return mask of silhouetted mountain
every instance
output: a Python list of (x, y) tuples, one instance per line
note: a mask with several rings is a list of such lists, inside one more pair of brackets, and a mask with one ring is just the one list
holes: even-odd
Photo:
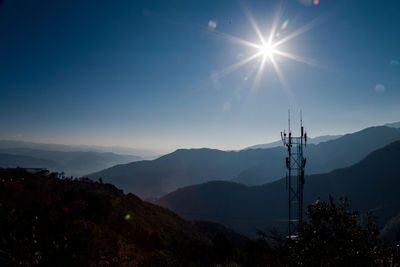
[[(38, 171), (31, 171), (23, 169), (0, 169), (0, 235), (3, 239), (0, 243), (0, 266), (32, 266), (30, 265), (49, 266), (210, 266), (219, 261), (217, 256), (226, 256), (228, 260), (233, 260), (234, 253), (241, 246), (247, 242), (247, 238), (221, 225), (205, 222), (187, 222), (169, 210), (143, 201), (131, 194), (125, 195), (117, 188), (109, 184), (96, 183), (84, 178), (78, 180), (60, 179), (44, 170)], [(225, 248), (233, 249), (231, 254), (226, 254)]]
[(398, 214), (389, 220), (385, 225), (381, 231), (381, 236), (380, 234), (381, 239), (386, 241), (390, 243), (394, 242), (396, 238), (400, 238), (400, 213), (398, 213)]
[[(216, 181), (187, 187), (176, 191), (165, 196), (159, 200), (160, 204), (171, 209), (187, 219), (208, 220), (221, 223), (237, 231), (250, 235), (254, 235), (256, 230), (274, 227), (281, 228), (286, 227), (287, 209), (287, 195), (285, 178), (277, 181), (260, 186), (248, 186), (226, 181)], [(399, 192), (400, 184), (400, 175), (398, 169), (398, 156), (400, 152), (400, 140), (369, 154), (365, 159), (349, 167), (333, 171), (329, 173), (307, 176), (304, 191), (304, 198), (305, 206), (315, 201), (320, 197), (325, 200), (329, 195), (348, 197), (352, 203), (352, 207), (362, 212), (373, 211), (379, 218), (381, 226), (400, 213), (400, 196)], [(347, 136), (349, 142), (353, 141), (353, 137)]]
[(34, 158), (34, 157), (10, 154), (0, 153), (0, 167), (5, 168), (14, 168), (18, 167), (33, 168), (46, 168), (55, 170), (63, 168), (62, 167), (62, 165), (55, 161), (47, 159)]
[[(338, 139), (338, 138), (344, 136), (342, 135), (322, 135), (324, 136), (319, 136), (311, 138), (308, 138), (308, 144), (318, 144), (322, 142), (326, 142), (332, 140)], [(253, 149), (264, 148), (262, 149), (280, 146), (282, 146), (282, 142), (283, 141), (279, 140), (274, 142), (263, 144), (259, 144), (255, 145), (245, 148), (246, 149)], [(394, 128), (400, 128), (400, 122), (395, 122), (393, 123), (389, 123), (382, 125), (384, 126)]]
[[(113, 165), (126, 163), (141, 160), (140, 157), (128, 155), (120, 155), (108, 152), (106, 153), (92, 152), (94, 151), (84, 152), (79, 151), (71, 152), (51, 151), (26, 148), (10, 148), (6, 149), (0, 149), (1, 154), (15, 155), (15, 158), (2, 156), (0, 163), (0, 167), (35, 167), (46, 168), (52, 171), (65, 172), (66, 175), (71, 176), (80, 176), (87, 173), (96, 171), (113, 166)], [(9, 164), (2, 164), (2, 162), (6, 163), (6, 158), (8, 163)], [(13, 163), (12, 159), (16, 159)]]
[(400, 128), (400, 122), (395, 122), (393, 123), (388, 123), (383, 126), (385, 126), (395, 128)]
[(204, 221), (191, 221), (192, 224), (196, 229), (199, 232), (204, 236), (212, 240), (218, 235), (222, 234), (236, 246), (239, 247), (243, 247), (248, 240), (248, 237), (245, 236), (239, 233), (235, 232), (231, 229), (221, 224), (215, 223), (216, 222)]
[[(89, 175), (93, 179), (102, 178), (129, 192), (134, 193), (144, 198), (160, 196), (182, 187), (214, 180), (230, 180), (249, 185), (261, 184), (279, 179), (285, 175), (285, 163), (286, 149), (282, 146), (268, 149), (251, 149), (239, 151), (223, 151), (212, 149), (181, 149), (152, 161), (141, 161), (117, 166)], [(338, 139), (307, 146), (306, 153), (308, 158), (307, 173), (321, 173), (348, 166), (364, 158), (367, 154), (396, 140), (400, 140), (400, 130), (381, 126), (368, 128), (361, 131), (343, 136)]]
[[(322, 136), (318, 136), (313, 138), (308, 138), (307, 142), (310, 144), (319, 144), (319, 143), (337, 139), (338, 138), (342, 136), (343, 135), (326, 135)], [(259, 149), (259, 148), (263, 149), (275, 147), (280, 146), (282, 146), (282, 142), (281, 140), (270, 143), (254, 145), (246, 148), (244, 149)]]
[[(389, 127), (380, 126), (376, 127), (372, 127), (353, 133), (345, 135), (337, 139), (317, 144), (319, 145), (308, 144), (304, 152), (307, 158), (306, 172), (310, 174), (321, 173), (328, 172), (335, 169), (349, 166), (357, 162), (366, 156), (371, 152), (392, 142), (400, 139), (400, 129), (391, 128)], [(270, 178), (279, 178), (284, 176), (285, 172), (284, 158), (280, 158), (281, 160), (278, 164), (271, 166), (261, 162), (257, 165), (245, 170), (241, 173), (233, 181), (249, 185), (260, 185), (274, 180)], [(280, 173), (280, 177), (275, 175)]]
[(278, 164), (282, 159), (285, 153), (283, 148), (274, 148), (266, 150), (261, 149), (240, 151), (236, 152), (232, 151), (228, 152), (212, 149), (180, 149), (152, 161), (140, 161), (122, 165), (118, 165), (102, 171), (89, 175), (92, 179), (97, 179), (101, 177), (106, 181), (142, 197), (160, 196), (181, 187), (193, 184), (219, 179), (230, 180), (237, 176), (241, 171), (255, 165), (259, 162), (266, 162), (271, 165)]

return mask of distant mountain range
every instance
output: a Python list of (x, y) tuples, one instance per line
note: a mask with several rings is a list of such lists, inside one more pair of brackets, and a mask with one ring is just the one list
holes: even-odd
[[(309, 137), (308, 140), (307, 139), (308, 144), (319, 144), (319, 143), (337, 139), (344, 135), (324, 135), (322, 136), (318, 136), (313, 138)], [(283, 141), (280, 140), (269, 143), (261, 144), (254, 145), (246, 148), (244, 149), (255, 149), (262, 148), (262, 149), (275, 147), (280, 146), (282, 146), (282, 142)], [(394, 128), (400, 128), (400, 122), (396, 122), (392, 123), (387, 123), (383, 125), (381, 126), (384, 126)]]
[[(307, 145), (305, 149), (305, 154), (307, 158), (306, 173), (311, 174), (328, 172), (332, 170), (349, 166), (359, 161), (371, 152), (392, 142), (400, 139), (400, 129), (382, 126), (368, 128), (354, 133), (344, 135), (336, 139), (320, 143), (316, 145), (312, 144)], [(271, 166), (265, 162), (261, 162), (254, 166), (241, 172), (233, 181), (249, 185), (258, 185), (273, 181), (271, 180), (271, 172), (275, 175), (273, 178), (281, 178), (285, 173), (284, 158), (281, 157), (280, 164)], [(275, 176), (280, 174), (280, 176)]]
[(45, 168), (51, 170), (61, 170), (63, 166), (59, 163), (53, 160), (47, 159), (37, 158), (29, 156), (9, 154), (3, 153), (0, 152), (0, 167), (3, 168), (14, 168), (18, 167), (31, 168)]
[(127, 147), (109, 146), (82, 145), (69, 145), (59, 144), (39, 143), (22, 141), (10, 140), (0, 140), (0, 149), (19, 148), (28, 148), (32, 149), (52, 151), (67, 152), (74, 152), (78, 151), (85, 152), (91, 152), (91, 151), (100, 153), (107, 152), (124, 155), (134, 155), (139, 157), (143, 159), (154, 159), (158, 157), (163, 154), (163, 153), (146, 149), (140, 149)]
[(384, 126), (396, 128), (400, 128), (400, 122), (394, 122), (392, 123), (388, 123), (384, 125)]
[(113, 166), (117, 164), (121, 164), (141, 160), (140, 157), (129, 155), (120, 155), (108, 152), (103, 153), (90, 151), (83, 151), (68, 152), (43, 150), (28, 148), (4, 148), (0, 150), (0, 167), (7, 168), (23, 167), (28, 168), (45, 168), (54, 171), (63, 172), (68, 176), (79, 176)]
[[(337, 139), (338, 138), (342, 136), (343, 135), (323, 135), (325, 136), (320, 136), (312, 138), (308, 138), (307, 140), (308, 144), (319, 144), (319, 143)], [(280, 140), (270, 143), (254, 145), (246, 148), (244, 149), (263, 149), (275, 147), (282, 146), (282, 142), (283, 141)]]
[[(112, 183), (125, 190), (146, 198), (160, 196), (182, 187), (214, 180), (230, 180), (249, 185), (261, 184), (277, 180), (285, 175), (284, 159), (286, 155), (286, 149), (282, 146), (265, 149), (250, 149), (233, 152), (210, 149), (181, 149), (152, 161), (141, 161), (117, 166), (89, 175), (93, 180), (101, 177), (106, 181)], [(400, 129), (380, 126), (372, 127), (325, 142), (307, 145), (306, 154), (308, 158), (307, 173), (321, 173), (349, 166), (364, 158), (369, 153), (390, 143), (400, 139)]]
[[(256, 229), (269, 229), (273, 227), (284, 229), (287, 224), (287, 192), (285, 188), (285, 178), (280, 180), (260, 186), (249, 186), (227, 181), (215, 181), (187, 187), (180, 189), (161, 198), (158, 203), (176, 212), (184, 218), (192, 220), (208, 220), (221, 223), (238, 231), (254, 237)], [(352, 166), (327, 173), (307, 176), (304, 191), (304, 198), (305, 204), (310, 204), (319, 198), (326, 199), (330, 194), (337, 197), (346, 195), (351, 201), (351, 206), (361, 212), (372, 211), (378, 216), (378, 221), (382, 226), (386, 224), (385, 231), (389, 231), (394, 227), (398, 227), (400, 223), (400, 196), (399, 192), (400, 184), (400, 175), (398, 169), (400, 150), (400, 140), (371, 153), (364, 159)], [(348, 142), (353, 139), (349, 136)], [(353, 149), (349, 147), (349, 153)]]
[(230, 180), (234, 178), (243, 170), (255, 165), (261, 161), (274, 160), (274, 164), (278, 164), (284, 156), (284, 150), (281, 148), (273, 148), (266, 150), (261, 149), (253, 150), (248, 150), (236, 152), (232, 151), (227, 152), (214, 149), (179, 149), (172, 153), (163, 156), (155, 160), (134, 162), (128, 164), (118, 165), (102, 171), (88, 175), (91, 179), (97, 179), (101, 177), (108, 182), (114, 184), (128, 192), (131, 192), (145, 198), (159, 196), (172, 191), (180, 187), (205, 182), (212, 180)]

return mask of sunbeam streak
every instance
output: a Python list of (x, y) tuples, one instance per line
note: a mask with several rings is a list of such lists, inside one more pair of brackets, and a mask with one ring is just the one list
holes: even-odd
[(277, 27), (278, 27), (281, 11), (281, 7), (280, 7), (274, 17), (273, 22), (268, 39), (268, 43), (272, 45), (273, 39), (276, 32)]
[(290, 90), (282, 73), (278, 65), (275, 60), (276, 59), (271, 58), (271, 63), (272, 63), (274, 68), (281, 83), (282, 87), (283, 90), (289, 100), (292, 101), (294, 100), (295, 103), (295, 100), (293, 96), (291, 91)]
[(261, 45), (265, 45), (265, 43), (266, 43), (262, 34), (254, 18), (251, 13), (245, 5), (244, 9), (246, 16), (248, 19), (253, 29), (256, 33), (261, 43)]
[(274, 47), (278, 47), (278, 46), (283, 44), (296, 37), (308, 31), (312, 28), (321, 20), (320, 17), (316, 19), (315, 19), (309, 23), (301, 27), (286, 37), (278, 41), (273, 44)]
[(233, 42), (234, 43), (240, 44), (245, 46), (254, 48), (258, 48), (261, 46), (257, 44), (241, 38), (225, 33), (215, 30), (214, 29), (211, 33), (217, 37), (221, 37)]
[(274, 39), (279, 37), (281, 33), (277, 33), (278, 28), (285, 30), (289, 22), (287, 18), (279, 28), (282, 13), (281, 6), (275, 14), (270, 31), (268, 35), (263, 34), (250, 11), (244, 5), (244, 12), (252, 28), (260, 41), (256, 43), (228, 34), (213, 30), (211, 33), (218, 37), (222, 37), (232, 42), (248, 47), (257, 49), (256, 53), (220, 71), (213, 75), (213, 78), (220, 78), (229, 74), (246, 64), (256, 59), (261, 58), (252, 88), (253, 89), (259, 86), (267, 61), (270, 62), (276, 73), (285, 93), (290, 97), (290, 91), (283, 74), (274, 57), (276, 56), (280, 56), (305, 64), (315, 67), (322, 68), (318, 63), (311, 59), (303, 57), (279, 50), (279, 46), (287, 42), (311, 29), (320, 19), (320, 18), (315, 19), (309, 23), (299, 28), (284, 38), (274, 42)]
[(258, 88), (258, 86), (261, 80), (262, 73), (264, 69), (265, 64), (267, 57), (267, 55), (264, 55), (262, 59), (256, 75), (252, 88), (252, 91)]
[(220, 78), (227, 75), (231, 73), (242, 66), (255, 59), (261, 56), (262, 52), (261, 51), (257, 53), (234, 64), (230, 66), (229, 66), (216, 74), (217, 78)]
[(303, 57), (286, 52), (281, 51), (276, 49), (273, 50), (275, 54), (288, 58), (298, 62), (302, 63), (315, 67), (319, 68), (326, 69), (326, 68), (320, 65), (315, 61), (311, 59), (304, 57)]
[(275, 70), (282, 85), (285, 91), (289, 90), (288, 89), (287, 83), (286, 82), (281, 71), (280, 70), (280, 69), (274, 58), (271, 58), (271, 62)]

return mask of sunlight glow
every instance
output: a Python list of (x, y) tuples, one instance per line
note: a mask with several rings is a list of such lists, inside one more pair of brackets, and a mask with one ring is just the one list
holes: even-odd
[(274, 51), (273, 46), (269, 43), (267, 43), (265, 44), (260, 47), (260, 50), (264, 56), (271, 57), (273, 55)]
[[(217, 78), (224, 76), (234, 71), (240, 67), (254, 60), (261, 58), (254, 82), (253, 87), (256, 87), (260, 83), (263, 71), (267, 60), (275, 70), (285, 92), (288, 93), (288, 87), (285, 81), (284, 76), (279, 67), (274, 57), (277, 56), (282, 57), (316, 67), (321, 67), (313, 60), (279, 50), (279, 46), (287, 42), (309, 30), (314, 26), (317, 21), (317, 19), (299, 28), (290, 34), (282, 38), (281, 37), (283, 33), (285, 33), (291, 20), (287, 18), (280, 23), (279, 21), (282, 21), (281, 15), (282, 13), (280, 9), (276, 13), (272, 22), (272, 26), (266, 38), (264, 38), (265, 35), (261, 31), (250, 11), (245, 7), (245, 13), (251, 25), (259, 40), (256, 42), (249, 41), (244, 39), (214, 30), (212, 34), (221, 37), (238, 44), (251, 48), (256, 49), (256, 52), (252, 55), (239, 61), (215, 74)], [(284, 32), (276, 31), (280, 30)]]

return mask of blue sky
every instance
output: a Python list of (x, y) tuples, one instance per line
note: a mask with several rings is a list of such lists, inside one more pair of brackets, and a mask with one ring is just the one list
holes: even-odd
[[(0, 138), (72, 144), (118, 145), (168, 151), (184, 147), (210, 147), (224, 149), (235, 149), (279, 139), (279, 132), (287, 127), (287, 111), (290, 107), (295, 119), (302, 108), (304, 124), (311, 136), (352, 132), (368, 126), (400, 120), (400, 1), (303, 0), (299, 1), (121, 1), (52, 1), (4, 0), (0, 9)], [(256, 83), (256, 74), (260, 65), (260, 57), (224, 76), (224, 69), (259, 51), (226, 38), (227, 34), (260, 44), (247, 15), (252, 15), (263, 35), (268, 36), (278, 9), (280, 14), (278, 23), (279, 37), (274, 38), (274, 43), (309, 25), (309, 29), (279, 47), (283, 51), (312, 60), (318, 67), (302, 63), (278, 55), (274, 55), (285, 82), (281, 81), (270, 60), (266, 60), (260, 81)], [(287, 20), (286, 29), (282, 24)]]

